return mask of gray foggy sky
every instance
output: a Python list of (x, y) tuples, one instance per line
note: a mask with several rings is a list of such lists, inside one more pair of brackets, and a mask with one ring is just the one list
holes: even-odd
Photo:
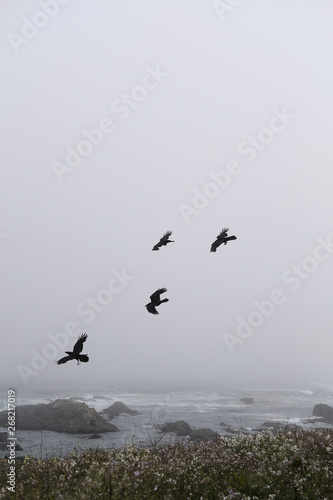
[[(0, 377), (10, 385), (31, 387), (65, 383), (90, 384), (155, 383), (280, 384), (332, 383), (332, 308), (331, 289), (333, 264), (332, 201), (332, 24), (333, 6), (331, 0), (230, 1), (189, 0), (91, 1), (66, 0), (8, 1), (2, 1), (0, 20), (2, 68), (1, 89), (1, 134), (2, 142), (0, 242), (2, 347)], [(58, 367), (54, 362), (71, 349), (81, 331), (89, 334), (83, 353), (89, 353), (90, 362), (77, 367), (75, 361)], [(169, 303), (160, 305), (159, 316), (150, 315), (144, 307), (152, 292), (166, 286)], [(238, 239), (210, 254), (210, 245), (224, 226)], [(172, 229), (175, 242), (155, 253), (150, 250), (166, 230)]]

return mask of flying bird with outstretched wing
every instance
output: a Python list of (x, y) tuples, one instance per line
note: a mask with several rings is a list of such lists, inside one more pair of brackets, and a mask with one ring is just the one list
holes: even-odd
[(217, 236), (215, 241), (212, 243), (210, 252), (216, 252), (216, 249), (222, 244), (226, 245), (228, 241), (235, 240), (238, 238), (235, 236), (228, 236), (228, 234), (229, 228), (223, 228), (219, 235)]
[(157, 244), (156, 243), (152, 249), (154, 251), (158, 251), (160, 247), (165, 246), (169, 243), (174, 241), (169, 239), (172, 233), (172, 231), (168, 230), (163, 236)]
[(79, 354), (81, 353), (83, 349), (83, 345), (86, 340), (88, 336), (85, 332), (84, 334), (81, 334), (73, 348), (73, 352), (67, 351), (65, 351), (67, 355), (68, 356), (64, 357), (57, 361), (57, 364), (63, 364), (71, 360), (76, 359), (78, 363), (76, 364), (80, 364), (80, 362), (86, 362), (90, 361), (88, 355), (84, 354)]
[(157, 310), (156, 311), (156, 307), (165, 302), (167, 302), (170, 300), (166, 298), (164, 299), (160, 299), (161, 294), (166, 292), (168, 290), (167, 289), (163, 287), (164, 288), (160, 288), (153, 293), (150, 297), (151, 302), (145, 305), (146, 309), (147, 307), (148, 312), (155, 315), (159, 314)]

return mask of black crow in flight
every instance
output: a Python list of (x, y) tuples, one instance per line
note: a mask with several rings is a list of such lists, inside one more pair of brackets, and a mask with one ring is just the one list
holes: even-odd
[(238, 238), (235, 236), (228, 236), (228, 234), (229, 228), (223, 228), (221, 232), (216, 238), (216, 239), (211, 246), (211, 252), (216, 252), (216, 249), (223, 243), (226, 245), (228, 241), (232, 240), (236, 240)]
[(149, 313), (156, 314), (154, 315), (159, 314), (155, 307), (159, 306), (162, 302), (167, 302), (170, 300), (166, 298), (161, 300), (160, 297), (161, 294), (167, 291), (167, 289), (163, 287), (164, 288), (160, 288), (151, 295), (150, 298), (151, 302), (145, 305)]
[(79, 362), (76, 364), (80, 364), (80, 360), (82, 362), (86, 362), (90, 361), (88, 355), (84, 354), (79, 354), (82, 352), (83, 348), (83, 344), (86, 340), (88, 336), (85, 332), (84, 334), (81, 334), (73, 348), (73, 352), (67, 351), (65, 351), (68, 356), (64, 357), (57, 361), (57, 364), (63, 364), (70, 360), (76, 359)]
[(160, 240), (152, 249), (154, 251), (158, 251), (160, 247), (165, 246), (169, 243), (174, 241), (169, 239), (169, 235), (170, 237), (172, 233), (170, 230), (166, 232)]

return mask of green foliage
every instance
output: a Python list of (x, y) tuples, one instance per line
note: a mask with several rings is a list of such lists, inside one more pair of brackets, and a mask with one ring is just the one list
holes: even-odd
[(110, 500), (132, 499), (136, 500), (153, 499), (178, 500), (186, 499), (209, 500), (333, 500), (333, 431), (325, 429), (306, 431), (299, 429), (275, 432), (265, 431), (251, 435), (221, 436), (217, 442), (200, 442), (180, 443), (157, 447), (140, 447), (132, 445), (121, 448), (74, 451), (66, 457), (40, 460), (29, 457), (16, 463), (16, 493), (11, 493), (6, 487), (8, 464), (6, 459), (0, 461), (0, 499), (36, 500), (40, 499), (57, 500), (91, 499)]

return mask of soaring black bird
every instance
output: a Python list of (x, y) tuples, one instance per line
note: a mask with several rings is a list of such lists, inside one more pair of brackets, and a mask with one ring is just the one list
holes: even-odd
[(84, 334), (81, 334), (73, 348), (73, 352), (67, 351), (65, 351), (68, 356), (64, 357), (57, 361), (57, 364), (63, 364), (70, 360), (76, 359), (79, 362), (76, 364), (80, 364), (80, 360), (82, 362), (86, 362), (90, 361), (88, 355), (84, 354), (79, 354), (82, 352), (83, 348), (83, 344), (86, 340), (88, 336), (85, 332)]
[(160, 247), (165, 246), (169, 243), (174, 241), (169, 239), (172, 233), (172, 231), (168, 230), (163, 236), (160, 240), (152, 249), (154, 251), (158, 251)]
[(216, 238), (216, 240), (212, 243), (210, 252), (216, 252), (216, 249), (223, 243), (226, 245), (228, 241), (232, 240), (236, 240), (238, 238), (235, 236), (228, 236), (228, 234), (229, 228), (223, 228), (221, 232)]
[(161, 300), (160, 297), (161, 294), (166, 292), (168, 290), (167, 289), (163, 287), (164, 288), (160, 288), (151, 295), (150, 298), (151, 302), (145, 305), (149, 313), (156, 314), (154, 315), (159, 314), (155, 307), (159, 306), (162, 303), (167, 302), (170, 300), (166, 298)]

